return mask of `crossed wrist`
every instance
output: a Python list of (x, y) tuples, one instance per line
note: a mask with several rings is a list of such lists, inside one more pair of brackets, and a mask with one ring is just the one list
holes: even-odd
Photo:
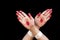
[[(42, 36), (42, 32), (40, 30), (35, 36), (36, 39), (38, 39)], [(28, 35), (32, 37), (34, 37), (33, 33), (30, 31), (28, 31)]]

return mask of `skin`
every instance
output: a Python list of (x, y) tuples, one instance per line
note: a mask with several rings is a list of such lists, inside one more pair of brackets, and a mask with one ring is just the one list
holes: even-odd
[[(48, 9), (43, 12), (42, 13), (41, 15), (40, 13), (36, 15), (35, 20), (36, 25), (39, 27), (41, 27), (46, 24), (46, 23), (51, 17), (52, 9)], [(40, 16), (39, 17), (39, 15), (40, 15)]]
[[(17, 13), (15, 14), (19, 17), (17, 17), (19, 21), (25, 28), (29, 30), (34, 24), (34, 19), (31, 18), (27, 15), (25, 15), (27, 14), (22, 11), (16, 11)], [(27, 23), (28, 21), (29, 25)], [(22, 13), (22, 14), (21, 15), (21, 13)]]
[[(31, 16), (31, 14), (28, 14), (29, 16), (26, 15), (25, 13), (21, 11), (20, 12), (17, 11), (17, 14), (16, 15), (18, 16), (18, 20), (24, 25), (25, 28), (29, 29), (33, 33), (33, 35), (36, 35), (40, 31), (38, 30), (41, 27), (50, 19), (51, 16), (51, 13), (52, 13), (52, 9), (47, 9), (47, 10), (45, 10), (44, 12), (42, 12), (42, 14), (41, 14), (40, 13), (36, 15), (36, 17), (35, 17), (35, 22), (38, 26), (35, 25), (34, 23), (34, 20), (33, 17)], [(27, 40), (30, 38), (30, 40), (34, 39), (28, 35), (27, 33), (26, 36), (23, 38)], [(42, 37), (39, 39), (38, 40), (43, 40), (43, 39), (45, 40), (46, 39), (47, 40), (48, 38), (45, 35), (42, 35)], [(25, 38), (28, 37), (28, 39)], [(32, 21), (32, 24), (31, 24)], [(23, 13), (21, 14), (21, 13)], [(22, 15), (22, 14), (24, 14)], [(36, 28), (36, 27), (38, 27)], [(37, 30), (35, 31), (35, 30)], [(22, 18), (23, 18), (23, 19)], [(40, 24), (41, 24), (41, 25)], [(38, 28), (38, 29), (37, 28)], [(34, 29), (34, 30), (33, 30)], [(44, 39), (45, 38), (45, 39)]]

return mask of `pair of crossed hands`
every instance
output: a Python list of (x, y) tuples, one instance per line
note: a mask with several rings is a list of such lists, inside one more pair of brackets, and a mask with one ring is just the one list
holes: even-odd
[(41, 13), (40, 11), (35, 17), (34, 19), (30, 13), (28, 13), (28, 15), (22, 11), (16, 11), (17, 18), (22, 25), (27, 29), (30, 30), (33, 26), (37, 26), (35, 27), (38, 28), (38, 29), (44, 25), (51, 17), (52, 9), (46, 9), (46, 10)]

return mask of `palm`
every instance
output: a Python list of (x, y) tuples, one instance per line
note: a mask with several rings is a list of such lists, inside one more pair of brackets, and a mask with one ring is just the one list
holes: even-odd
[(39, 18), (35, 17), (35, 21), (37, 25), (41, 27), (47, 22), (45, 17), (43, 17), (45, 16), (41, 14), (41, 16)]
[(33, 27), (31, 26), (35, 24), (33, 24), (34, 22), (35, 21), (28, 19), (30, 18), (23, 18), (22, 23), (23, 24), (25, 28), (30, 29), (30, 27)]
[(41, 13), (43, 14), (39, 13), (40, 14), (36, 15), (35, 19), (35, 23), (40, 27), (41, 27), (50, 19), (52, 11), (52, 9), (48, 9), (43, 12)]

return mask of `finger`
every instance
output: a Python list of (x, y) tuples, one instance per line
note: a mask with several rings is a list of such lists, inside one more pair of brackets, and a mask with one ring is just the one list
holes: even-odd
[(21, 12), (23, 16), (28, 17), (27, 14), (22, 11), (19, 12)]
[(51, 17), (51, 14), (49, 17), (48, 16), (46, 20), (48, 21)]
[(21, 20), (22, 18), (17, 12), (16, 14)]
[(45, 16), (46, 18), (50, 16), (52, 12), (53, 11), (50, 12)]
[(52, 13), (52, 9), (51, 9), (47, 11), (44, 15), (47, 15)]
[(17, 17), (18, 20), (21, 24), (22, 22), (22, 21), (20, 17)]
[(34, 19), (30, 13), (28, 13), (28, 15), (30, 19)]
[(46, 15), (44, 14), (50, 10), (48, 9), (43, 12), (41, 13), (44, 15)]
[(24, 16), (18, 11), (16, 11), (18, 14), (19, 15), (23, 18)]
[(36, 16), (36, 18), (39, 18), (41, 14), (41, 12), (39, 12)]

